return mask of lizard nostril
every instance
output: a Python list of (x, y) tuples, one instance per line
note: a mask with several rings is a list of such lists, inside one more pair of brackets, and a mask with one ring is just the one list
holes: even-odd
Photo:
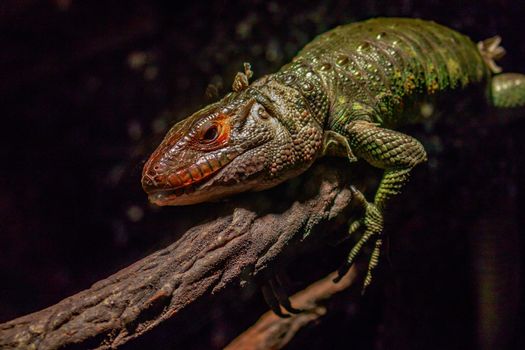
[(158, 175), (163, 173), (166, 169), (166, 167), (165, 165), (161, 163), (157, 163), (151, 167), (149, 167), (146, 174), (154, 178)]

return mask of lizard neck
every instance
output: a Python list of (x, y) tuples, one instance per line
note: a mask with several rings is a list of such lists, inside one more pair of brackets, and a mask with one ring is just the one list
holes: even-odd
[(300, 75), (297, 71), (282, 71), (264, 77), (255, 82), (249, 87), (247, 92), (251, 95), (271, 113), (286, 130), (285, 134), (276, 134), (276, 142), (281, 149), (268, 151), (269, 154), (275, 155), (276, 171), (271, 171), (277, 176), (292, 177), (307, 169), (318, 156), (322, 148), (323, 133), (328, 114), (328, 99), (318, 84), (314, 84), (311, 80), (317, 78), (309, 74)]
[(330, 89), (328, 89), (320, 74), (314, 70), (312, 66), (306, 62), (300, 61), (294, 61), (284, 66), (279, 72), (271, 76), (275, 82), (287, 88), (295, 91), (298, 97), (296, 104), (298, 109), (307, 109), (310, 118), (318, 124), (322, 129), (326, 128), (328, 121), (330, 106), (330, 98), (329, 93)]

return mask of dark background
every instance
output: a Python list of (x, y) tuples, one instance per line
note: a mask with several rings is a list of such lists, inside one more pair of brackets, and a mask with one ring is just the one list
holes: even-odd
[[(202, 220), (204, 210), (213, 210), (213, 205), (158, 209), (148, 205), (139, 183), (142, 165), (173, 121), (182, 118), (206, 103), (204, 92), (210, 82), (228, 91), (233, 77), (244, 60), (252, 63), (256, 77), (276, 71), (313, 37), (339, 24), (378, 16), (408, 16), (434, 20), (465, 33), (477, 41), (500, 33), (508, 53), (501, 63), (507, 71), (525, 71), (524, 6), (520, 1), (325, 1), (321, 2), (221, 1), (176, 3), (172, 1), (41, 1), (0, 1), (0, 322), (52, 305), (174, 240), (186, 228)], [(363, 298), (339, 299), (328, 319), (301, 332), (288, 348), (379, 349), (506, 349), (525, 348), (523, 322), (523, 280), (525, 173), (524, 156), (525, 110), (500, 111), (487, 107), (478, 91), (470, 90), (447, 96), (436, 107), (436, 121), (409, 128), (411, 133), (423, 142), (429, 151), (429, 162), (417, 168), (403, 195), (394, 201), (387, 216), (388, 245), (374, 284)], [(167, 323), (124, 348), (166, 348), (219, 349), (254, 322), (267, 308), (258, 292), (232, 287), (223, 293), (210, 297), (178, 319)], [(295, 291), (337, 268), (340, 247), (303, 257), (289, 267)]]

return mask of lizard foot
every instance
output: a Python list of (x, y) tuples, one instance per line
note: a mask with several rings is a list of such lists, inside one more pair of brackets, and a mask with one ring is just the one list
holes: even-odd
[(378, 264), (382, 242), (383, 217), (382, 213), (375, 204), (367, 202), (363, 194), (352, 186), (351, 189), (355, 199), (364, 210), (364, 214), (362, 218), (352, 223), (349, 228), (349, 234), (351, 235), (361, 230), (365, 230), (359, 240), (351, 250), (344, 264), (338, 269), (338, 275), (334, 280), (337, 284), (348, 271), (361, 251), (364, 245), (371, 241), (374, 241), (374, 248), (371, 255), (362, 291), (363, 293), (370, 284), (372, 280), (372, 273), (374, 269)]
[(501, 36), (495, 36), (479, 42), (478, 42), (477, 46), (479, 51), (485, 62), (489, 68), (493, 73), (500, 73), (503, 69), (497, 65), (495, 61), (502, 58), (505, 54), (505, 49), (500, 45), (501, 41)]
[(262, 287), (262, 292), (265, 300), (268, 305), (277, 316), (284, 318), (290, 317), (290, 315), (282, 312), (281, 306), (287, 311), (292, 314), (297, 314), (303, 312), (303, 310), (294, 308), (291, 304), (289, 297), (283, 286), (287, 278), (281, 273), (272, 274), (272, 275)]

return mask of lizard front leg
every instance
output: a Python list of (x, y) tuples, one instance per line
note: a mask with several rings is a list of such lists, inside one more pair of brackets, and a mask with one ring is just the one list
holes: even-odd
[(417, 164), (426, 160), (426, 153), (422, 145), (415, 139), (402, 133), (380, 127), (373, 123), (365, 121), (356, 121), (349, 124), (346, 128), (346, 135), (353, 153), (359, 158), (363, 159), (375, 167), (385, 169), (383, 176), (372, 203), (367, 201), (361, 192), (353, 189), (355, 197), (361, 205), (364, 212), (363, 218), (355, 222), (350, 226), (349, 233), (352, 234), (359, 230), (364, 229), (363, 234), (348, 256), (346, 263), (340, 268), (338, 280), (347, 272), (364, 245), (370, 241), (374, 241), (374, 249), (371, 256), (366, 277), (364, 283), (364, 289), (372, 282), (372, 271), (378, 263), (382, 241), (381, 235), (383, 227), (383, 212), (389, 198), (399, 193), (401, 189), (408, 180), (410, 170)]

